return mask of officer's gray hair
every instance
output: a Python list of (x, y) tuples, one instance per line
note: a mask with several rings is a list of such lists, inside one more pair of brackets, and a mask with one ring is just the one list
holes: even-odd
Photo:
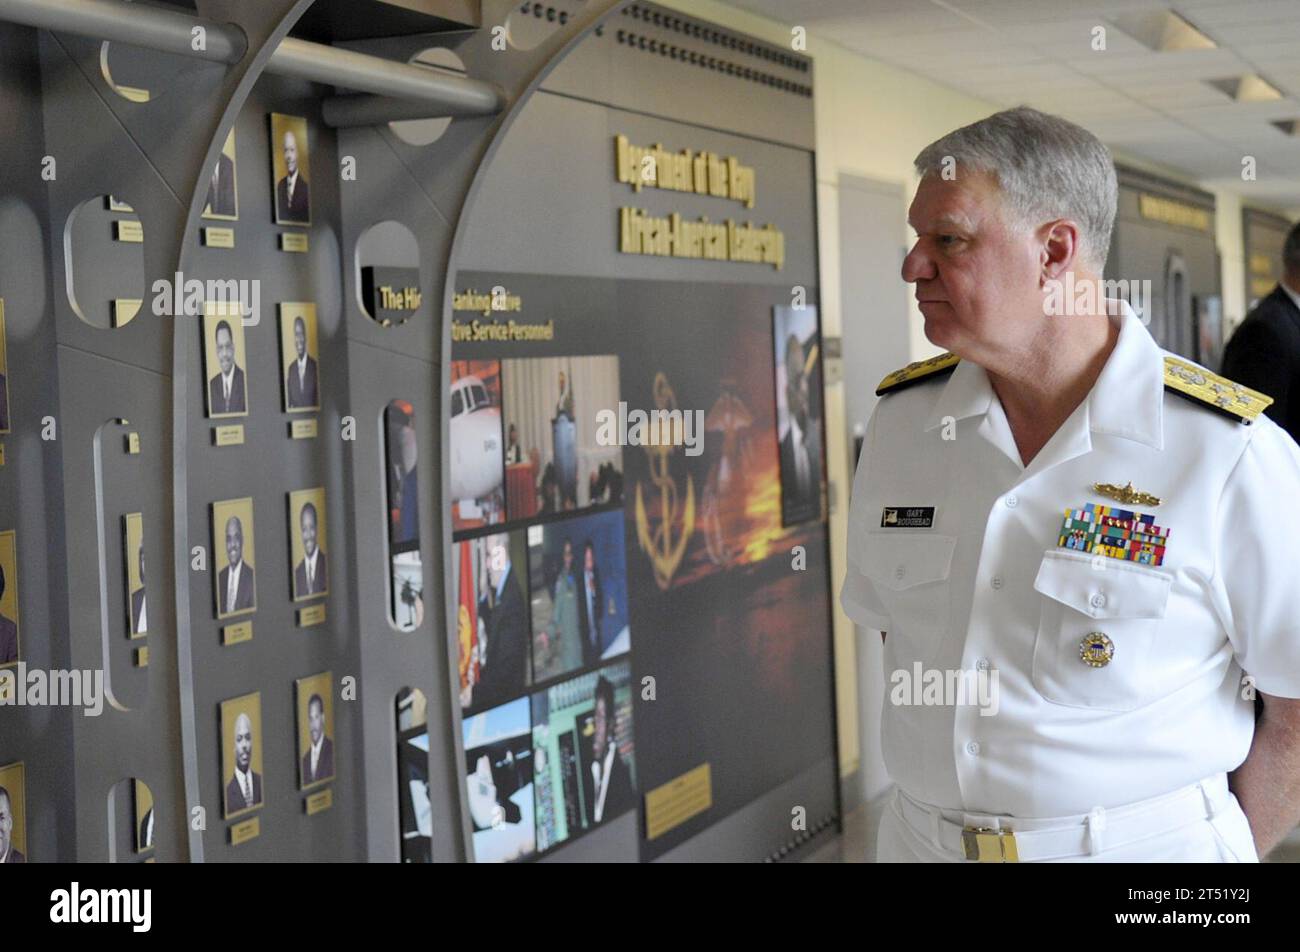
[(1285, 271), (1288, 277), (1300, 276), (1300, 222), (1297, 222), (1290, 230), (1283, 246), (1282, 259)]
[(966, 170), (986, 171), (996, 178), (1008, 207), (1026, 227), (1035, 227), (1055, 218), (1069, 218), (1080, 225), (1083, 263), (1100, 275), (1107, 257), (1116, 210), (1118, 187), (1113, 158), (1106, 146), (1089, 131), (1063, 119), (1023, 106), (997, 113), (949, 133), (921, 151), (913, 162), (920, 175), (936, 173), (949, 178)]

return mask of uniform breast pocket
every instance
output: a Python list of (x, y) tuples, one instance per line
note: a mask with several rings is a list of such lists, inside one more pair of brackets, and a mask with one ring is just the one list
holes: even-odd
[(1174, 577), (1156, 570), (1111, 559), (1057, 549), (1046, 551), (1033, 586), (1043, 597), (1032, 666), (1033, 686), (1048, 700), (1061, 705), (1115, 711), (1130, 711), (1156, 699), (1162, 687), (1154, 652), (1161, 630)]
[(864, 550), (859, 561), (864, 573), (872, 582), (892, 622), (888, 639), (908, 659), (926, 661), (935, 654), (950, 623), (950, 568), (956, 537), (922, 534), (895, 534), (888, 532), (866, 532)]

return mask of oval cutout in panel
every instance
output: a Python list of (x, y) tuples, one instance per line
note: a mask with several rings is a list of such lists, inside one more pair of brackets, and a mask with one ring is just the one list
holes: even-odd
[[(108, 87), (120, 97), (132, 103), (141, 104), (155, 101), (176, 85), (181, 76), (196, 69), (197, 63), (193, 58), (124, 43), (111, 43), (106, 41), (101, 44), (99, 58), (100, 72)], [(197, 9), (192, 0), (178, 0), (165, 4), (148, 3), (143, 0), (126, 0), (175, 12), (179, 6), (183, 12), (197, 14)]]
[[(410, 145), (423, 147), (432, 144), (443, 135), (452, 122), (451, 116), (438, 118), (391, 121), (389, 129), (400, 139)], [(445, 75), (462, 78), (466, 77), (466, 69), (463, 60), (452, 50), (442, 47), (431, 47), (416, 54), (409, 62), (414, 65), (426, 68)]]
[(149, 584), (149, 570), (159, 551), (157, 527), (145, 510), (153, 502), (141, 474), (142, 446), (137, 429), (126, 419), (109, 420), (98, 429), (94, 438), (95, 456), (97, 534), (100, 622), (100, 649), (104, 679), (104, 702), (118, 710), (142, 709), (149, 697), (150, 636), (163, 630), (165, 597), (152, 597), (159, 589)]
[(418, 441), (413, 405), (406, 401), (392, 400), (384, 411), (387, 535), (390, 575), (389, 621), (399, 631), (414, 631), (424, 620), (424, 582), (420, 550), (418, 470)]
[(397, 692), (395, 704), (396, 731), (397, 737), (399, 844), (402, 863), (432, 863), (432, 822), (429, 789), (427, 703), (424, 693), (418, 689), (404, 687)]
[(370, 318), (385, 327), (403, 324), (417, 313), (424, 304), (420, 273), (420, 250), (418, 241), (410, 229), (401, 223), (389, 220), (377, 223), (366, 229), (357, 242), (355, 255), (361, 308)]
[(68, 299), (72, 309), (83, 322), (97, 328), (116, 329), (125, 326), (139, 314), (145, 298), (144, 227), (130, 203), (119, 194), (87, 199), (72, 211), (65, 228), (64, 245)]

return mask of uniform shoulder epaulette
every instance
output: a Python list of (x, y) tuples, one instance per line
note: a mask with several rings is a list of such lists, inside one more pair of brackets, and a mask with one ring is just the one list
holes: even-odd
[(904, 367), (889, 374), (881, 380), (875, 392), (877, 396), (898, 391), (928, 378), (952, 372), (961, 358), (951, 353), (945, 353), (935, 357), (911, 363)]
[(1177, 357), (1164, 356), (1164, 377), (1165, 389), (1232, 418), (1243, 424), (1252, 424), (1264, 410), (1274, 402), (1273, 398)]

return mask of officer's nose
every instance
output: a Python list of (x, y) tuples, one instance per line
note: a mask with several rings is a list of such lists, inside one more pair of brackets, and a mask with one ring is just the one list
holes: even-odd
[(921, 242), (918, 240), (905, 257), (902, 265), (901, 274), (904, 281), (908, 283), (914, 283), (935, 278), (937, 274), (933, 261), (921, 248)]

